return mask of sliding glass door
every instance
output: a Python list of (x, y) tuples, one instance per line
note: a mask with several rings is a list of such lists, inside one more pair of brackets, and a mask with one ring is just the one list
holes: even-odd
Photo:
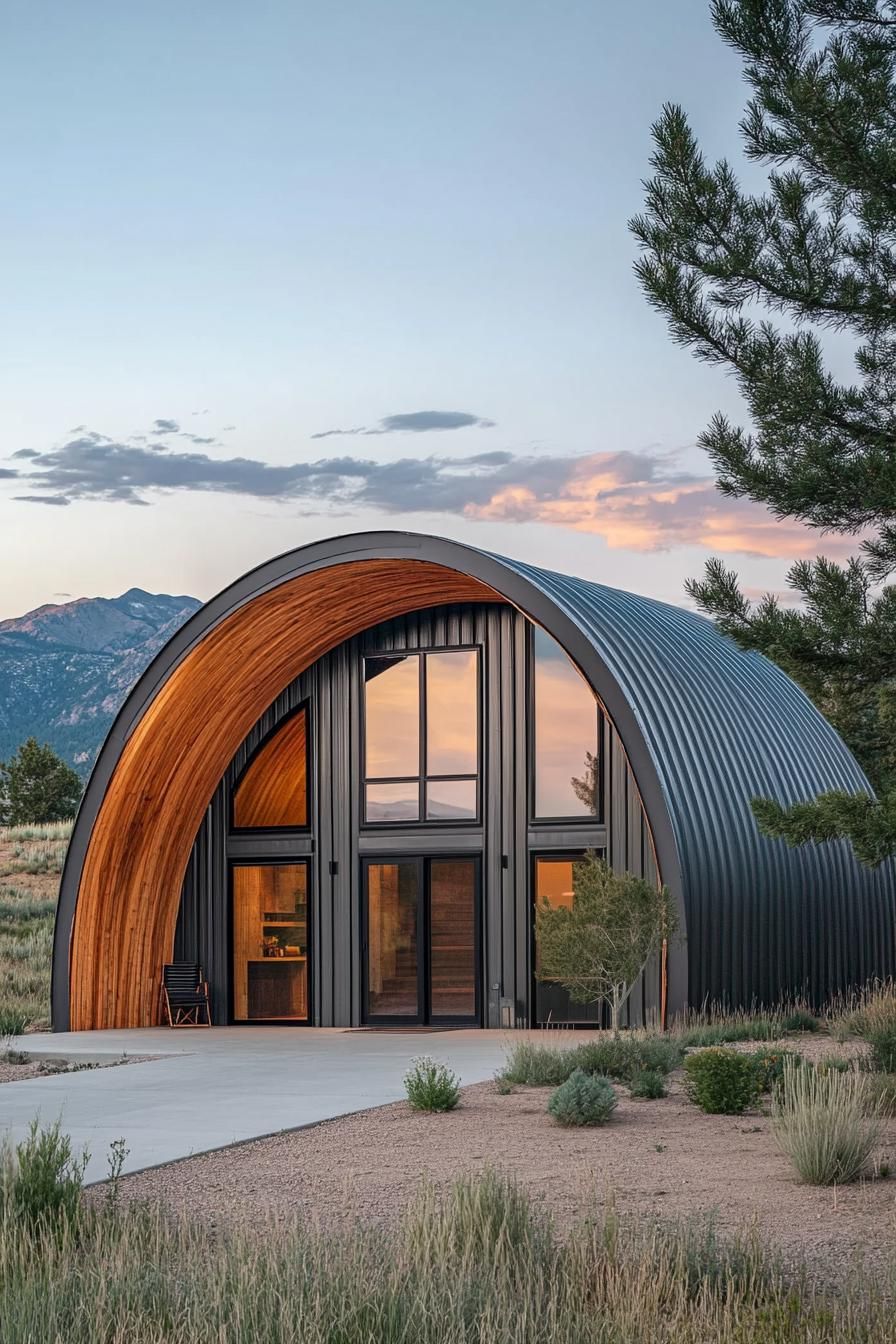
[(465, 858), (401, 858), (366, 861), (364, 871), (365, 955), (365, 1021), (370, 1023), (478, 1025), (480, 1015), (478, 935), (479, 911), (479, 859)]

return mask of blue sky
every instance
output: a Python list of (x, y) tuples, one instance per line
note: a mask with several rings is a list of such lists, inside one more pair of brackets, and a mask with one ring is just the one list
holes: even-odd
[(207, 596), (268, 555), (333, 532), (393, 526), (438, 532), (674, 601), (707, 554), (724, 553), (752, 588), (781, 588), (788, 560), (826, 543), (715, 498), (695, 438), (715, 409), (740, 412), (735, 385), (675, 348), (634, 282), (627, 219), (640, 208), (653, 120), (665, 100), (684, 103), (708, 153), (738, 157), (737, 121), (745, 99), (739, 64), (713, 32), (704, 0), (646, 0), (636, 5), (509, 0), (303, 2), (13, 3), (5, 5), (0, 46), (0, 127), (6, 206), (0, 217), (4, 278), (0, 423), (0, 491), (0, 619), (64, 594), (115, 594), (132, 585)]

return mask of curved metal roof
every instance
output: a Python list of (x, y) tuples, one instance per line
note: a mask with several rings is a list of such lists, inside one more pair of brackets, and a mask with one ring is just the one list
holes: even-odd
[[(740, 1002), (742, 986), (760, 998), (782, 982), (800, 988), (797, 952), (802, 945), (816, 969), (813, 981), (833, 988), (876, 973), (893, 961), (894, 865), (872, 872), (857, 863), (847, 842), (789, 846), (760, 835), (749, 804), (752, 797), (770, 796), (785, 804), (808, 799), (825, 790), (871, 791), (868, 780), (842, 739), (793, 680), (762, 654), (743, 650), (701, 615), (645, 597), (495, 556), (541, 590), (578, 625), (600, 655), (631, 708), (656, 771), (674, 833), (687, 918), (690, 1002), (727, 995)], [(828, 936), (821, 938), (820, 909)], [(751, 929), (743, 919), (752, 910)]]
[(868, 782), (844, 743), (798, 687), (763, 655), (741, 650), (700, 615), (644, 597), (554, 572), (444, 539), (399, 532), (375, 532), (333, 538), (286, 553), (249, 572), (201, 608), (170, 640), (130, 692), (99, 755), (79, 812), (61, 886), (54, 955), (54, 1022), (66, 1023), (69, 943), (87, 846), (112, 776), (127, 740), (175, 668), (214, 630), (252, 600), (299, 576), (360, 559), (418, 559), (478, 579), (546, 629), (567, 651), (602, 698), (626, 751), (653, 831), (662, 876), (681, 903), (687, 930), (687, 988), (670, 999), (774, 999), (782, 987), (822, 994), (894, 970), (896, 871), (891, 863), (872, 873), (858, 864), (846, 842), (791, 847), (760, 835), (748, 803), (757, 794), (792, 802), (831, 788), (866, 790)]

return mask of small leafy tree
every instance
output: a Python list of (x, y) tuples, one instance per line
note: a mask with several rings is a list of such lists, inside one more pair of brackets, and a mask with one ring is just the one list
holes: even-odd
[(39, 824), (70, 819), (76, 811), (82, 791), (82, 783), (78, 775), (46, 744), (40, 745), (34, 737), (29, 737), (8, 762), (0, 762), (0, 822), (8, 825)]
[(545, 898), (536, 909), (536, 937), (539, 956), (538, 979), (560, 983), (577, 1004), (604, 1002), (610, 1006), (613, 1033), (618, 1037), (620, 1012), (649, 959), (675, 930), (675, 910), (666, 887), (660, 888), (630, 873), (615, 873), (606, 861), (591, 853), (574, 865), (573, 901), (570, 907), (553, 907)]

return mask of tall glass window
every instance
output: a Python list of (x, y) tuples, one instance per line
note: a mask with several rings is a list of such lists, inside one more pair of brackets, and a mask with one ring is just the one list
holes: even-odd
[(405, 655), (368, 657), (364, 661), (365, 705), (365, 774), (364, 815), (367, 823), (476, 820), (478, 813), (479, 734), (479, 684), (477, 650), (451, 650)]
[(599, 815), (599, 795), (598, 706), (593, 692), (560, 646), (542, 630), (535, 628), (533, 632), (534, 696), (534, 811), (536, 818), (581, 818)]

